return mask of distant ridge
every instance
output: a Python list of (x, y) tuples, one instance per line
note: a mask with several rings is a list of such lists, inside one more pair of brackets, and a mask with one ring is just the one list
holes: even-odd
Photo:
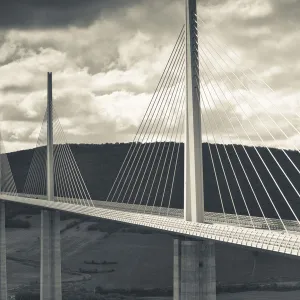
[[(105, 200), (123, 162), (131, 143), (115, 144), (70, 144), (71, 148), (87, 187), (93, 199)], [(203, 157), (205, 200), (205, 209), (209, 211), (222, 212), (220, 199), (207, 143), (203, 143)], [(263, 181), (270, 196), (281, 213), (281, 217), (287, 219), (293, 219), (291, 212), (253, 147), (244, 146)], [(286, 196), (295, 212), (300, 218), (300, 199), (290, 185), (280, 169), (270, 154), (267, 148), (256, 147), (283, 192)], [(234, 146), (245, 169), (266, 216), (276, 218), (277, 216), (241, 144)], [(8, 157), (15, 180), (18, 191), (22, 191), (33, 154), (33, 149), (8, 153)], [(226, 149), (230, 158), (249, 208), (252, 215), (261, 216), (259, 208), (235, 153), (232, 145), (225, 145)], [(231, 188), (232, 196), (239, 214), (247, 214), (245, 206), (230, 165), (227, 158), (223, 145), (217, 145), (224, 169), (227, 175), (228, 182)], [(184, 167), (183, 144), (180, 144), (177, 172), (175, 178), (171, 206), (178, 208), (183, 208), (183, 191)], [(215, 144), (210, 145), (212, 151), (226, 213), (234, 213), (233, 207), (221, 165), (217, 153)], [(299, 174), (280, 149), (270, 148), (272, 153), (283, 167), (286, 173), (294, 184), (296, 188), (300, 190)], [(298, 152), (286, 150), (289, 156), (296, 166), (300, 166), (300, 156)], [(149, 147), (156, 147), (152, 143)]]

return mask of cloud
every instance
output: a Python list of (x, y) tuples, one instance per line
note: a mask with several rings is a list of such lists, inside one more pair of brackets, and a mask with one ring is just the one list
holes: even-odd
[[(134, 133), (142, 116), (142, 112), (150, 100), (181, 26), (174, 20), (167, 24), (163, 33), (157, 36), (157, 32), (164, 22), (165, 15), (174, 15), (181, 12), (176, 1), (170, 8), (167, 0), (162, 6), (158, 0), (147, 4), (140, 2), (132, 1), (125, 4), (121, 1), (112, 14), (108, 12), (112, 7), (103, 6), (103, 15), (93, 20), (89, 25), (79, 26), (75, 23), (49, 27), (43, 22), (33, 28), (29, 26), (14, 26), (10, 29), (2, 30), (1, 35), (3, 42), (0, 48), (1, 57), (0, 62), (0, 106), (5, 110), (3, 126), (3, 130), (9, 130), (7, 124), (18, 120), (33, 133), (29, 138), (27, 131), (18, 132), (18, 135), (13, 135), (10, 129), (5, 136), (9, 145), (15, 146), (15, 136), (34, 144), (31, 138), (36, 136), (44, 115), (46, 100), (46, 71), (53, 71), (53, 91), (55, 107), (70, 141), (79, 142), (103, 142), (129, 139)], [(150, 21), (153, 16), (149, 15), (149, 9), (160, 11), (154, 17), (156, 22)], [(38, 5), (34, 10), (45, 9)], [(56, 5), (50, 13), (55, 13)]]
[[(0, 107), (3, 112), (2, 130), (8, 149), (34, 146), (43, 118), (46, 105), (46, 72), (53, 71), (53, 81), (55, 108), (69, 142), (87, 142), (100, 143), (132, 140), (158, 82), (184, 21), (184, 1), (179, 0), (127, 1), (118, 0), (104, 1), (31, 1), (19, 4), (7, 1), (0, 13)], [(200, 70), (202, 83), (210, 90), (206, 93), (212, 107), (203, 119), (217, 122), (207, 131), (211, 138), (213, 132), (219, 142), (221, 134), (225, 141), (250, 143), (241, 125), (246, 129), (254, 144), (263, 145), (252, 124), (267, 144), (292, 148), (298, 134), (278, 112), (283, 113), (291, 119), (296, 128), (300, 128), (295, 113), (298, 109), (300, 68), (297, 49), (299, 21), (297, 16), (300, 6), (297, 1), (210, 0), (212, 1), (198, 1), (198, 20), (200, 55)], [(274, 142), (264, 126), (258, 119), (256, 114), (262, 119), (268, 129), (278, 141)], [(286, 132), (289, 138), (284, 137), (275, 124), (280, 124), (280, 128)], [(261, 79), (274, 89), (271, 93)], [(275, 123), (265, 114), (268, 110)], [(249, 68), (257, 73), (257, 78)]]
[(88, 1), (70, 0), (61, 1), (55, 0), (50, 1), (44, 0), (31, 0), (24, 2), (18, 2), (6, 0), (1, 1), (0, 23), (0, 27), (5, 28), (43, 28), (64, 27), (69, 25), (84, 26), (90, 25), (93, 21), (106, 14), (110, 14), (118, 10), (129, 8), (144, 1), (132, 0), (123, 1), (121, 0), (112, 0), (108, 1), (102, 0), (86, 0)]

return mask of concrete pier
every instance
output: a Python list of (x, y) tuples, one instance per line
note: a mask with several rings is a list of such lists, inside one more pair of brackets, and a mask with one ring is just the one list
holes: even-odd
[(215, 256), (215, 246), (214, 242), (204, 240), (194, 241), (174, 240), (174, 300), (216, 300), (216, 279)]
[(0, 300), (7, 300), (7, 279), (6, 260), (6, 244), (5, 223), (5, 203), (2, 201), (0, 201)]
[(195, 15), (197, 15), (197, 0), (186, 0), (186, 85), (186, 98), (185, 131), (184, 166), (184, 220), (189, 221), (204, 223), (204, 199), (203, 176), (202, 140), (201, 121), (201, 103), (199, 95), (200, 91), (199, 84), (199, 65), (198, 48), (197, 41), (199, 44), (197, 33), (197, 24)]
[(181, 284), (181, 240), (179, 239), (174, 239), (174, 253), (173, 258), (174, 256), (173, 267), (173, 300), (180, 300)]
[(41, 213), (41, 249), (40, 292), (40, 300), (62, 300), (61, 272), (61, 257), (60, 234), (60, 214), (58, 211), (42, 210)]
[[(61, 256), (60, 233), (60, 215), (59, 211), (45, 210), (41, 210), (41, 248), (40, 281), (40, 300), (62, 300), (61, 272)], [(48, 71), (47, 76), (47, 197), (48, 201), (55, 201), (54, 196), (54, 185), (53, 162), (53, 114), (52, 91), (52, 73)]]

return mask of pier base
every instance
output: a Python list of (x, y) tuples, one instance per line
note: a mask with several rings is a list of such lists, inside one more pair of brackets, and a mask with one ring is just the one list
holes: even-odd
[(60, 234), (60, 215), (59, 211), (43, 210), (41, 212), (41, 257), (40, 284), (40, 300), (62, 300), (61, 270), (61, 257)]
[(198, 241), (180, 240), (174, 240), (174, 300), (216, 300), (216, 279), (215, 256), (215, 242), (203, 240)]
[(174, 252), (173, 271), (173, 300), (180, 300), (181, 284), (181, 240), (177, 239), (174, 239)]
[(5, 203), (2, 201), (0, 201), (0, 300), (7, 300), (7, 278), (6, 259), (6, 242), (5, 221)]

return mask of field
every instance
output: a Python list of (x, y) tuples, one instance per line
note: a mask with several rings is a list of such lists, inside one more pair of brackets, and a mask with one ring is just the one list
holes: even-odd
[[(173, 236), (157, 233), (144, 234), (133, 232), (124, 232), (125, 225), (103, 221), (99, 225), (104, 231), (87, 231), (88, 226), (95, 223), (94, 219), (80, 223), (62, 232), (62, 255), (63, 281), (74, 282), (92, 291), (97, 285), (107, 289), (126, 288), (172, 288), (173, 252), (172, 248)], [(224, 284), (233, 284), (253, 282), (300, 281), (300, 260), (275, 255), (267, 253), (257, 253), (249, 250), (223, 244), (217, 244), (216, 250), (217, 270), (217, 282)], [(7, 229), (8, 279), (9, 290), (37, 281), (39, 273), (40, 235), (40, 220), (39, 215), (18, 215), (18, 219), (29, 220), (32, 226), (30, 229)], [(69, 224), (74, 223), (76, 219), (62, 221), (62, 230)], [(240, 299), (234, 294), (230, 294), (234, 298), (226, 298), (226, 294), (219, 299)], [(92, 260), (98, 264), (88, 264), (84, 262)], [(103, 264), (102, 261), (113, 262), (113, 264)], [(98, 273), (89, 272), (96, 268)]]
[[(291, 291), (289, 292), (249, 292), (234, 294), (227, 294), (217, 295), (217, 300), (280, 300), (284, 299), (293, 300), (298, 300), (300, 296), (300, 292), (298, 291)], [(141, 298), (136, 300), (172, 300), (172, 298), (170, 297), (156, 297), (152, 298), (148, 297), (150, 298)]]
[[(249, 292), (233, 294), (222, 294), (217, 296), (217, 300), (281, 300), (285, 299), (290, 300), (298, 300), (300, 297), (300, 291), (290, 291), (286, 292)], [(167, 300), (172, 300), (170, 299), (164, 299)]]

